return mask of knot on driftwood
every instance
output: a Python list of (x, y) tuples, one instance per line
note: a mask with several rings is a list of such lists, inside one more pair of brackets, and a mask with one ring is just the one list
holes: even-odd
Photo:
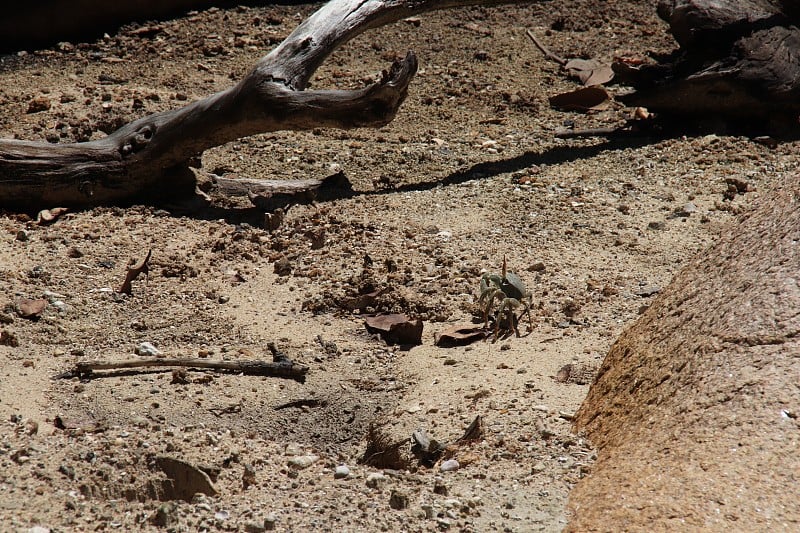
[(156, 128), (154, 124), (145, 124), (138, 129), (125, 140), (120, 148), (120, 152), (123, 157), (130, 155), (141, 150), (148, 144), (155, 134)]

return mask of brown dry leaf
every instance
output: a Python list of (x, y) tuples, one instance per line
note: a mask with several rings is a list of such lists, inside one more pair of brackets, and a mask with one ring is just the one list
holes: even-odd
[(423, 327), (422, 321), (418, 319), (410, 319), (404, 314), (388, 314), (365, 318), (365, 325), (367, 329), (370, 333), (378, 333), (388, 344), (411, 345), (417, 345), (421, 344), (421, 338)]
[(549, 98), (550, 106), (569, 111), (579, 111), (583, 112), (592, 111), (600, 111), (606, 109), (610, 105), (611, 97), (609, 93), (601, 86), (595, 86), (591, 87), (586, 87), (553, 96)]
[(22, 299), (17, 302), (16, 307), (18, 313), (20, 317), (28, 319), (38, 319), (41, 315), (47, 305), (47, 300), (43, 299), (38, 299), (34, 300), (30, 299)]
[(457, 325), (440, 332), (438, 332), (434, 335), (435, 339), (435, 345), (441, 347), (450, 347), (467, 345), (478, 340), (486, 339), (487, 333), (482, 327), (469, 325)]
[(566, 63), (564, 67), (568, 72), (569, 76), (579, 80), (585, 86), (602, 85), (612, 80), (615, 75), (611, 67), (602, 64), (594, 60), (572, 59)]
[(37, 216), (37, 224), (42, 225), (46, 225), (50, 224), (54, 222), (59, 218), (68, 212), (68, 208), (58, 207), (50, 209), (46, 209), (39, 212)]

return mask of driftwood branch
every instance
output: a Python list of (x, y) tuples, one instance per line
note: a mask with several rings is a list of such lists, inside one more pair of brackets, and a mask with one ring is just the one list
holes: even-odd
[(617, 81), (634, 87), (637, 91), (619, 96), (619, 100), (631, 106), (640, 106), (685, 124), (709, 119), (741, 126), (750, 131), (797, 131), (797, 119), (800, 114), (800, 50), (800, 9), (796, 2), (767, 0), (660, 0), (658, 14), (669, 23), (671, 32), (682, 47), (655, 65), (631, 66), (619, 61), (613, 65)]
[(85, 361), (77, 362), (71, 371), (62, 375), (77, 376), (87, 376), (102, 370), (120, 370), (159, 367), (187, 367), (234, 372), (249, 375), (255, 375), (275, 377), (290, 379), (303, 383), (309, 370), (307, 366), (298, 364), (288, 360), (275, 361), (271, 362), (257, 360), (253, 361), (214, 361), (196, 358), (138, 358), (124, 361)]
[(545, 56), (547, 58), (555, 62), (563, 67), (567, 64), (567, 60), (559, 56), (548, 49), (535, 35), (530, 29), (526, 30), (526, 34), (531, 40), (534, 44)]
[(369, 29), (427, 11), (466, 5), (512, 3), (516, 0), (333, 0), (305, 20), (277, 47), (257, 62), (253, 69), (235, 86), (179, 109), (156, 114), (134, 121), (102, 139), (81, 143), (54, 145), (47, 143), (16, 140), (0, 140), (0, 207), (33, 210), (54, 205), (77, 207), (171, 198), (194, 192), (195, 178), (188, 165), (209, 148), (253, 134), (281, 130), (304, 130), (319, 127), (345, 128), (382, 126), (391, 121), (407, 94), (407, 88), (417, 69), (417, 59), (413, 52), (393, 64), (376, 83), (359, 90), (305, 90), (311, 77), (328, 56), (347, 41)]

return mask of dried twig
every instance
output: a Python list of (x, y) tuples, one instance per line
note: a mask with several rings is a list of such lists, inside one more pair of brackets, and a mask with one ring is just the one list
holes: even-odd
[(547, 58), (557, 63), (563, 67), (567, 64), (567, 60), (559, 56), (552, 52), (541, 43), (533, 33), (530, 29), (526, 30), (526, 34)]
[(309, 368), (304, 365), (297, 364), (288, 359), (283, 359), (270, 362), (257, 360), (253, 361), (213, 361), (205, 359), (191, 358), (179, 358), (175, 359), (163, 358), (138, 358), (133, 360), (117, 361), (87, 361), (77, 362), (73, 370), (60, 375), (59, 377), (88, 376), (99, 370), (117, 370), (150, 367), (188, 367), (228, 371), (251, 375), (259, 375), (291, 379), (303, 383)]
[(273, 407), (274, 410), (281, 410), (291, 408), (316, 407), (323, 407), (327, 405), (327, 401), (313, 398), (307, 398), (287, 402)]
[(142, 273), (146, 275), (149, 273), (149, 261), (153, 250), (149, 250), (146, 256), (141, 262), (137, 264), (132, 260), (128, 267), (126, 274), (126, 277), (118, 291), (120, 293), (130, 295), (132, 291), (132, 281), (136, 279)]

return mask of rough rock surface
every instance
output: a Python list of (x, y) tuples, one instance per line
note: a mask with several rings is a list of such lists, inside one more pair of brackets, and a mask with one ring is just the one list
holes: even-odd
[(570, 495), (574, 517), (569, 528), (574, 531), (601, 530), (684, 530), (688, 528), (747, 531), (796, 530), (800, 523), (800, 505), (797, 494), (800, 388), (800, 279), (800, 191), (796, 175), (765, 197), (754, 212), (729, 228), (708, 251), (700, 254), (684, 269), (637, 323), (620, 337), (601, 367), (600, 374), (579, 411), (576, 423), (600, 449), (594, 473), (582, 481)]

